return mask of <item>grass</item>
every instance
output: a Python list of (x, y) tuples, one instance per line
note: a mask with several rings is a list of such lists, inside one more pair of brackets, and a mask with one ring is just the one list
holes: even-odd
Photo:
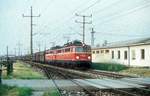
[(128, 67), (124, 65), (112, 63), (92, 63), (91, 66), (92, 69), (102, 70), (107, 71), (115, 71), (116, 72), (127, 69)]
[(128, 74), (140, 77), (150, 77), (150, 68), (143, 68), (135, 67), (133, 68), (129, 68), (125, 70), (120, 71), (119, 73), (126, 74)]
[(118, 72), (122, 74), (127, 74), (132, 76), (143, 77), (150, 77), (150, 68), (138, 67), (128, 67), (124, 65), (112, 63), (93, 63), (92, 65), (91, 63), (91, 68), (94, 69), (108, 71)]
[(12, 86), (14, 87), (5, 85), (0, 85), (0, 96), (31, 96), (32, 92), (33, 91), (29, 88), (22, 87), (18, 87)]
[(45, 79), (46, 77), (41, 73), (34, 70), (28, 65), (22, 63), (22, 62), (16, 61), (18, 62), (14, 63), (13, 67), (14, 66), (13, 74), (11, 76), (7, 76), (6, 71), (5, 69), (3, 72), (3, 76), (2, 74), (3, 77), (1, 78), (8, 79), (13, 79), (11, 78), (16, 79)]
[(50, 91), (46, 91), (43, 96), (60, 96), (57, 90), (55, 89), (51, 89)]

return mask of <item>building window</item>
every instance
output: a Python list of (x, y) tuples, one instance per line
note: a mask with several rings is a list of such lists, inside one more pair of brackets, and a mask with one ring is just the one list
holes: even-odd
[(127, 51), (124, 51), (124, 59), (126, 60), (128, 56), (127, 55)]
[(109, 50), (105, 50), (105, 53), (109, 53)]
[(114, 51), (112, 51), (112, 59), (114, 59)]
[(132, 50), (131, 52), (132, 56), (132, 60), (135, 60), (136, 58), (135, 50)]
[(99, 54), (99, 51), (96, 51), (96, 54)]
[(95, 54), (95, 51), (93, 51), (93, 54)]
[(101, 53), (104, 53), (104, 50), (101, 50)]
[(145, 59), (145, 50), (143, 49), (141, 49), (141, 59)]
[(118, 51), (118, 59), (120, 59), (120, 51)]

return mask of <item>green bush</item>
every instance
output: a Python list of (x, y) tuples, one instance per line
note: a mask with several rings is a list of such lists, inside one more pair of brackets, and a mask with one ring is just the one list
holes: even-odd
[(29, 88), (21, 87), (20, 88), (18, 87), (12, 86), (14, 87), (5, 85), (0, 85), (0, 96), (31, 96), (32, 92), (33, 91)]
[(91, 66), (92, 69), (102, 70), (109, 71), (113, 71), (117, 72), (128, 68), (127, 66), (119, 64), (111, 63), (92, 63)]

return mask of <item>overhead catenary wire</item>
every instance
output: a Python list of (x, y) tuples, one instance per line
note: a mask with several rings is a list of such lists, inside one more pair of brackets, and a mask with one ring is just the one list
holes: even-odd
[(138, 35), (134, 34), (134, 35), (129, 34), (125, 34), (115, 33), (110, 33), (106, 32), (108, 33), (104, 32), (97, 32), (96, 30), (96, 33), (105, 35), (110, 36), (118, 36), (131, 37), (136, 37), (147, 36), (149, 34), (145, 35)]
[(94, 6), (102, 1), (103, 0), (96, 0), (94, 3), (84, 9), (80, 11), (77, 12), (80, 13), (84, 12), (88, 10)]
[[(87, 9), (82, 11), (82, 12), (87, 10), (88, 9), (92, 7), (96, 4), (96, 2), (100, 2), (101, 1), (97, 0), (95, 3), (88, 7)], [(65, 21), (63, 22), (68, 21), (73, 18), (73, 16), (70, 18), (65, 20)], [(76, 12), (76, 10), (80, 9), (78, 7), (73, 11)], [(116, 1), (115, 3), (117, 3)], [(60, 25), (59, 27), (61, 27)], [(84, 3), (83, 2), (83, 4), (84, 4)], [(81, 5), (82, 5), (82, 4), (81, 3)], [(111, 6), (112, 6), (112, 5), (111, 4)], [(104, 10), (104, 9), (103, 8), (103, 10)], [(45, 27), (46, 27), (46, 26), (45, 25)], [(57, 27), (56, 28), (57, 30)], [(43, 36), (44, 36), (44, 35), (43, 34)]]
[[(84, 11), (85, 11), (88, 9), (92, 7), (98, 2), (99, 4), (100, 0), (97, 0), (96, 2), (87, 8), (86, 9), (86, 10), (85, 9), (81, 11), (83, 12)], [(71, 13), (74, 13), (79, 9), (79, 5), (78, 7)], [(73, 18), (73, 16), (70, 18), (65, 20), (65, 21), (63, 22), (68, 21)], [(85, 6), (85, 3), (89, 3), (88, 2), (84, 2), (84, 3), (80, 5), (80, 6), (84, 4)], [(43, 27), (46, 28), (48, 24), (47, 24)], [(90, 0), (90, 1), (91, 1), (92, 0)], [(60, 26), (59, 25), (59, 27), (60, 27)], [(57, 27), (56, 26), (56, 28), (57, 28)]]
[[(80, 7), (83, 5), (84, 5), (89, 2), (90, 1), (92, 0), (90, 0), (87, 2), (87, 1), (82, 3), (82, 4), (76, 7), (71, 13), (73, 14), (70, 18), (66, 18), (65, 21), (64, 18), (62, 22), (60, 22), (60, 20), (55, 21), (58, 22), (59, 22), (64, 25), (64, 22), (70, 21), (70, 20), (74, 18), (74, 14), (79, 8)], [(48, 25), (52, 22), (48, 22), (48, 23), (44, 25), (45, 26), (41, 28), (38, 32), (41, 32), (41, 30), (48, 27)], [(54, 30), (56, 28), (55, 26)], [(57, 26), (58, 28), (58, 25)], [(43, 33), (43, 32), (42, 31), (42, 33)]]
[[(126, 34), (118, 34), (121, 36), (130, 36), (135, 37), (139, 37), (141, 35), (136, 35), (134, 36)], [(102, 33), (106, 35), (108, 34), (109, 36), (111, 34), (112, 36), (112, 33)], [(65, 27), (63, 26), (56, 26), (54, 30), (58, 28), (59, 27)], [(108, 22), (103, 22), (106, 23)], [(43, 36), (45, 36), (44, 34)], [(48, 36), (47, 34), (46, 36)], [(114, 34), (113, 36), (115, 36)], [(119, 1), (118, 0), (118, 2), (119, 2)], [(106, 21), (107, 21), (107, 20), (106, 19)], [(109, 23), (109, 20), (108, 21)], [(64, 24), (63, 23), (63, 25), (64, 25)], [(117, 36), (118, 36), (118, 35), (117, 34)]]
[[(107, 23), (111, 21), (119, 18), (130, 14), (145, 8), (150, 7), (150, 2), (148, 3), (146, 3), (141, 6), (136, 7), (132, 9), (128, 10), (124, 12), (124, 11), (120, 13), (119, 11), (117, 15), (115, 12), (115, 14), (110, 16), (105, 19), (103, 19), (103, 22), (98, 22), (95, 24), (99, 23), (97, 24), (101, 23), (102, 24)], [(105, 16), (104, 15), (104, 17), (105, 17)]]
[[(44, 14), (45, 13), (47, 12), (48, 9), (50, 7), (50, 5), (54, 3), (55, 0), (50, 0), (47, 2), (47, 5), (43, 9), (41, 12)], [(39, 30), (37, 33), (43, 34), (42, 32), (40, 32), (42, 29)], [(44, 21), (46, 18), (43, 20)], [(42, 27), (45, 28), (45, 27)], [(47, 25), (48, 25), (48, 24)], [(45, 25), (44, 26), (45, 26)]]
[(117, 4), (121, 3), (122, 1), (123, 0), (119, 0), (117, 1), (112, 3), (106, 6), (101, 9), (99, 9), (93, 12), (92, 14), (97, 13), (101, 12), (100, 13), (103, 11), (107, 11), (105, 10), (108, 9), (116, 5)]
[[(97, 0), (96, 2), (83, 10), (82, 11), (82, 12), (87, 10), (95, 5), (101, 1), (102, 0)], [(78, 7), (71, 13), (75, 13), (79, 8), (79, 5)], [(73, 16), (72, 16), (68, 19), (66, 19), (66, 22), (73, 18)], [(44, 25), (43, 29), (47, 27), (49, 26), (46, 26), (50, 24), (48, 23), (49, 24)], [(86, 2), (88, 1), (85, 2), (82, 4), (80, 6), (84, 4), (84, 5), (89, 2)], [(42, 36), (43, 32), (41, 32), (40, 31), (41, 31), (41, 30), (37, 32), (40, 32), (40, 33)], [(91, 1), (92, 0), (90, 0), (90, 1)], [(45, 12), (45, 11), (44, 10), (44, 12)], [(65, 21), (64, 20), (64, 22), (65, 22)], [(47, 34), (48, 34), (48, 33), (47, 32)]]

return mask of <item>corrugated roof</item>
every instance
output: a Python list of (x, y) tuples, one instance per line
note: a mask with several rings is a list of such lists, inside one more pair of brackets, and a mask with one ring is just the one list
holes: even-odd
[(132, 46), (139, 45), (143, 45), (150, 44), (150, 37), (148, 38), (135, 39), (133, 40), (121, 41), (117, 42), (109, 43), (107, 45), (93, 48), (93, 49), (102, 48), (112, 48), (123, 47)]

